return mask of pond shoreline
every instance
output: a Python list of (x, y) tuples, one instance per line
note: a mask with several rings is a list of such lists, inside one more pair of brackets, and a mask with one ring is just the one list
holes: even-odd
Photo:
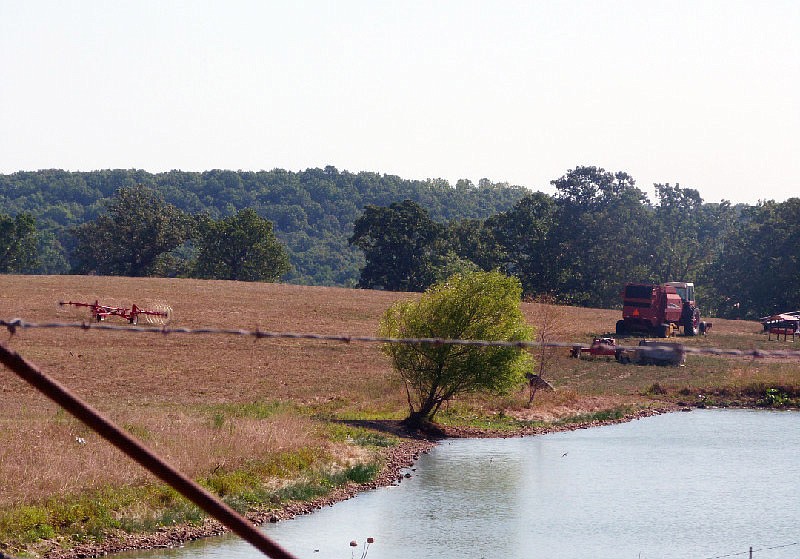
[[(412, 467), (422, 454), (429, 452), (442, 440), (450, 438), (508, 438), (540, 435), (557, 432), (571, 431), (627, 422), (683, 409), (673, 406), (657, 408), (640, 410), (617, 419), (597, 420), (544, 427), (525, 428), (512, 431), (499, 431), (460, 427), (444, 427), (437, 433), (424, 433), (409, 431), (399, 421), (359, 422), (362, 426), (374, 428), (401, 437), (401, 443), (384, 451), (383, 456), (386, 464), (374, 480), (363, 484), (350, 484), (336, 489), (326, 496), (306, 502), (292, 502), (278, 509), (267, 509), (251, 511), (245, 515), (253, 524), (260, 525), (295, 518), (351, 498), (365, 491), (398, 484), (411, 473), (403, 471)], [(153, 533), (131, 534), (122, 531), (111, 533), (102, 541), (78, 544), (63, 550), (59, 538), (40, 542), (36, 549), (44, 559), (76, 559), (102, 556), (125, 551), (166, 548), (178, 548), (191, 541), (225, 534), (230, 531), (213, 518), (205, 518), (201, 524), (164, 527)]]

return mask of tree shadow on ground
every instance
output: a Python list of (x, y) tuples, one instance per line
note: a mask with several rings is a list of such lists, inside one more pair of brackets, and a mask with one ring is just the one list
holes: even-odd
[(334, 422), (346, 424), (355, 427), (364, 428), (390, 434), (401, 438), (423, 440), (439, 440), (451, 436), (441, 427), (432, 423), (426, 423), (413, 428), (409, 426), (401, 420), (333, 420)]

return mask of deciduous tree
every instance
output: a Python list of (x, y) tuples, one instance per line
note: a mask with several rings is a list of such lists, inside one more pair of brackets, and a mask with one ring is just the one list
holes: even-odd
[(796, 241), (800, 233), (800, 198), (791, 198), (781, 203), (767, 201), (746, 209), (739, 226), (729, 236), (720, 255), (710, 268), (705, 280), (714, 286), (713, 292), (719, 316), (753, 318), (800, 309), (800, 287), (797, 280), (800, 275), (800, 244)]
[(107, 204), (106, 212), (93, 221), (85, 223), (73, 230), (76, 241), (73, 272), (81, 274), (90, 273), (138, 277), (151, 275), (155, 272), (160, 257), (184, 243), (191, 235), (194, 223), (191, 217), (171, 204), (167, 204), (158, 192), (145, 186), (120, 188)]
[(495, 265), (504, 272), (519, 278), (526, 293), (537, 294), (554, 290), (558, 275), (554, 265), (555, 256), (552, 236), (556, 218), (556, 206), (552, 197), (540, 192), (527, 194), (511, 209), (488, 218), (485, 223), (485, 229), (490, 231), (495, 247), (495, 251), (486, 251), (499, 257)]
[(432, 220), (425, 209), (411, 200), (393, 204), (388, 207), (366, 206), (364, 212), (356, 221), (349, 243), (364, 250), (366, 263), (361, 272), (358, 286), (367, 289), (379, 288), (395, 291), (422, 291), (433, 283), (435, 277), (432, 259), (436, 252), (437, 242), (442, 239), (444, 228)]
[(199, 242), (199, 252), (195, 274), (199, 278), (251, 281), (275, 281), (290, 269), (289, 260), (285, 250), (274, 234), (272, 222), (259, 216), (253, 209), (245, 209), (230, 217), (217, 221), (207, 223)]
[[(398, 338), (434, 338), (513, 341), (530, 341), (533, 331), (526, 323), (520, 307), (521, 287), (517, 279), (495, 272), (477, 272), (454, 276), (429, 288), (417, 301), (399, 301), (386, 311), (381, 324), (380, 335)], [(522, 384), (531, 365), (531, 357), (528, 352), (516, 347), (455, 345), (418, 343), (391, 343), (384, 346), (384, 351), (391, 357), (393, 365), (405, 384), (410, 412), (406, 422), (414, 426), (431, 422), (442, 404), (460, 394), (479, 391), (503, 393), (518, 387)]]
[(554, 296), (547, 294), (543, 294), (533, 298), (534, 311), (533, 311), (535, 334), (535, 338), (539, 345), (536, 350), (537, 358), (537, 373), (527, 375), (529, 382), (529, 393), (528, 408), (532, 405), (537, 391), (543, 387), (551, 387), (545, 378), (549, 368), (560, 349), (547, 344), (557, 341), (564, 333), (567, 323), (564, 314), (564, 307), (557, 305)]
[(553, 235), (557, 256), (555, 264), (559, 272), (557, 291), (574, 303), (588, 306), (609, 307), (619, 303), (619, 287), (632, 278), (643, 279), (649, 275), (651, 260), (649, 233), (652, 229), (652, 214), (645, 194), (635, 186), (635, 180), (625, 172), (608, 172), (600, 167), (575, 167), (562, 177), (551, 182), (558, 191), (556, 202), (558, 206), (556, 226)]
[(0, 214), (0, 273), (27, 273), (39, 263), (37, 248), (38, 237), (34, 217), (28, 213), (21, 213), (13, 217), (8, 215)]

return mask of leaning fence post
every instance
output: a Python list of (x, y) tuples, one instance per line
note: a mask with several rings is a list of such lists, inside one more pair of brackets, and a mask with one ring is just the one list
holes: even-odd
[(105, 439), (220, 522), (266, 555), (274, 559), (295, 559), (293, 555), (271, 540), (250, 522), (208, 491), (170, 465), (159, 456), (72, 393), (65, 387), (44, 373), (17, 353), (6, 348), (4, 344), (0, 343), (0, 362), (74, 416), (86, 424)]

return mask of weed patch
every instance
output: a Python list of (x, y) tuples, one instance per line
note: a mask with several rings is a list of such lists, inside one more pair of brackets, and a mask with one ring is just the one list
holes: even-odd
[(382, 448), (396, 446), (399, 441), (396, 437), (380, 433), (367, 429), (336, 422), (328, 424), (327, 430), (330, 441), (352, 444), (363, 447), (375, 447)]
[(555, 422), (556, 425), (562, 425), (597, 422), (618, 421), (623, 419), (632, 412), (631, 406), (619, 406), (614, 408), (606, 410), (602, 410), (587, 414), (579, 414), (563, 418)]
[[(204, 513), (169, 487), (157, 485), (135, 487), (107, 488), (95, 492), (51, 499), (41, 504), (13, 507), (0, 511), (0, 539), (9, 551), (16, 552), (24, 549), (25, 545), (60, 535), (75, 543), (90, 541), (100, 542), (110, 530), (119, 529), (129, 532), (152, 532), (163, 526), (201, 523)], [(320, 454), (308, 450), (282, 454), (269, 462), (250, 462), (246, 468), (229, 471), (220, 468), (198, 482), (219, 496), (230, 506), (242, 514), (250, 509), (288, 501), (307, 501), (327, 495), (335, 488), (350, 483), (362, 484), (374, 480), (380, 469), (379, 463), (358, 464), (345, 468), (338, 467), (331, 461), (323, 462)], [(271, 488), (265, 472), (304, 479), (277, 489)]]
[(763, 397), (757, 400), (757, 405), (763, 407), (783, 408), (786, 407), (796, 407), (800, 406), (800, 400), (796, 390), (785, 387), (767, 387), (763, 393)]
[(0, 540), (13, 547), (61, 535), (74, 542), (93, 540), (100, 541), (109, 529), (121, 529), (131, 532), (154, 529), (165, 524), (193, 522), (200, 519), (199, 511), (169, 487), (152, 485), (139, 487), (106, 488), (91, 493), (50, 499), (40, 505), (14, 507), (0, 511)]
[(452, 406), (437, 415), (437, 423), (447, 426), (456, 427), (466, 427), (497, 432), (513, 432), (521, 429), (546, 425), (546, 422), (520, 420), (501, 411), (496, 413), (487, 413), (459, 406)]
[(274, 494), (277, 502), (294, 501), (307, 501), (328, 495), (334, 488), (342, 486), (350, 482), (357, 483), (366, 483), (374, 479), (379, 470), (379, 465), (374, 463), (356, 465), (338, 472), (322, 474), (315, 479), (293, 484), (281, 489)]

